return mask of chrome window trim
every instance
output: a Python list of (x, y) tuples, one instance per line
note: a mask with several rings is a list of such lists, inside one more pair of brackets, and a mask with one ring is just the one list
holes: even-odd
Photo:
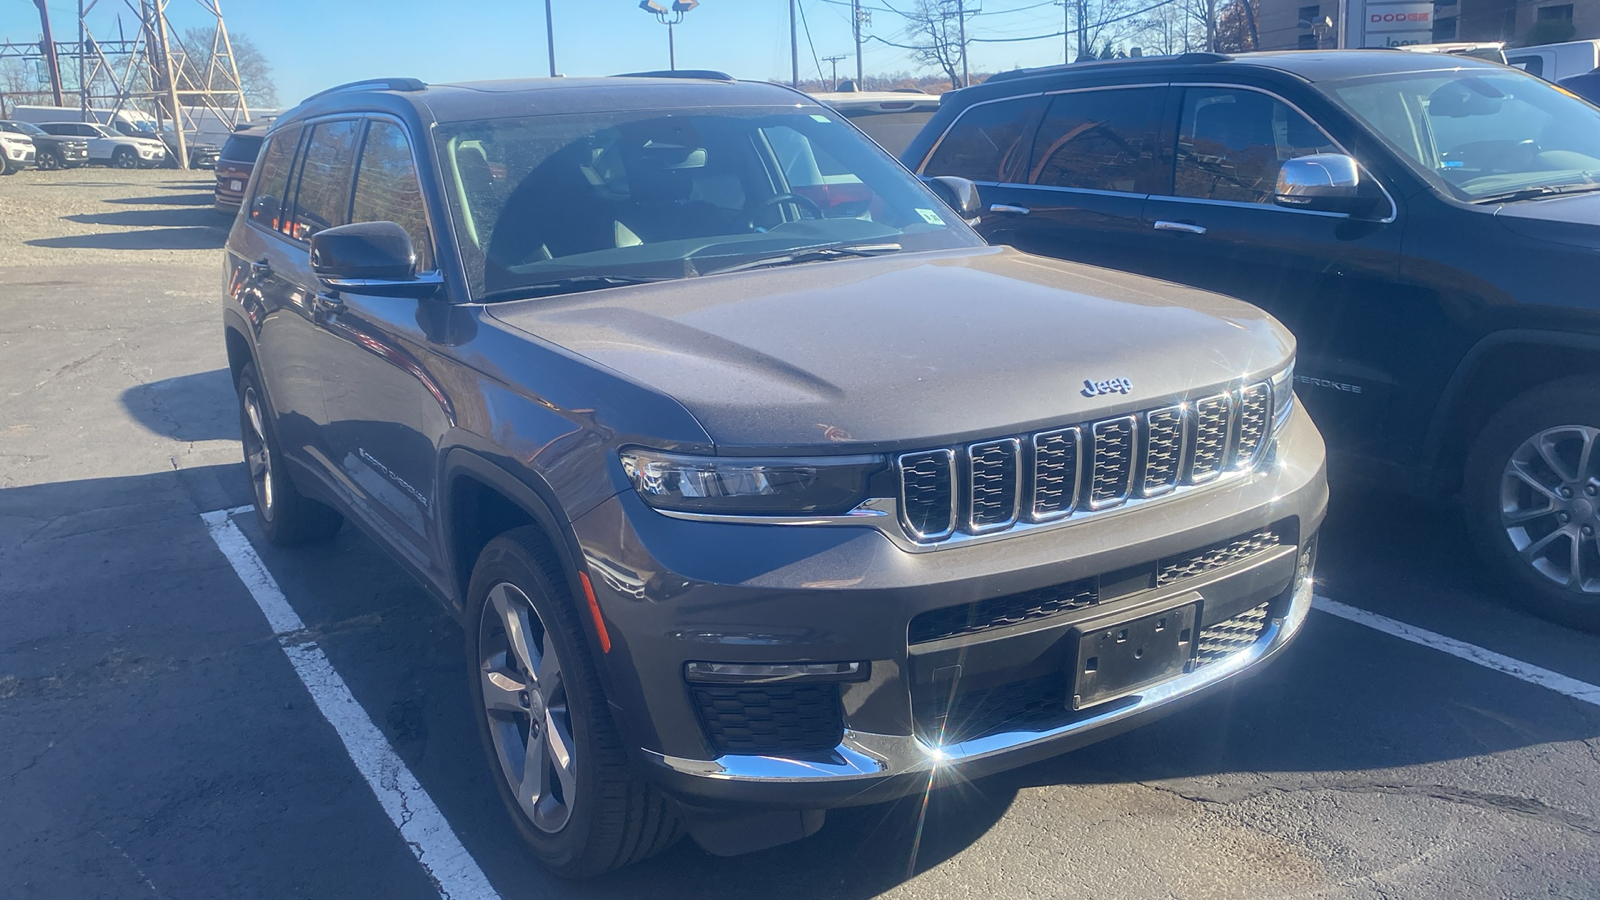
[(1140, 440), (1139, 419), (1134, 414), (1094, 422), (1091, 426), (1091, 452), (1097, 456), (1101, 428), (1125, 423), (1128, 428), (1130, 441), (1127, 471), (1117, 496), (1098, 502), (1095, 497), (1093, 463), (1092, 459), (1089, 475), (1089, 489), (1086, 507), (1091, 511), (1099, 511), (1118, 507), (1132, 498), (1135, 479), (1135, 471), (1139, 463), (1139, 444)]
[[(1339, 153), (1355, 158), (1346, 147), (1324, 128), (1317, 119), (1308, 114), (1296, 103), (1271, 90), (1250, 85), (1234, 83), (1174, 81), (1168, 85), (1173, 88), (1220, 88), (1255, 92), (1278, 100), (1300, 115), (1329, 140)], [(1349, 218), (1348, 214), (1293, 209), (1270, 204), (1243, 203), (1238, 201), (1212, 201), (1201, 198), (1189, 198), (1172, 195), (1150, 195), (1154, 199), (1168, 199), (1226, 204), (1258, 209), (1266, 207), (1304, 214)], [(1387, 218), (1376, 220), (1380, 224), (1391, 224), (1398, 219), (1398, 207), (1392, 195), (1380, 179), (1372, 177), (1390, 204), (1391, 212)], [(1175, 141), (1181, 133), (1182, 125), (1181, 120), (1174, 135)], [(1362, 169), (1368, 169), (1363, 163)]]
[[(1032, 436), (1033, 462), (1029, 476), (1033, 501), (1030, 505), (1029, 522), (1036, 524), (1055, 521), (1071, 515), (1078, 510), (1083, 464), (1083, 450), (1084, 444), (1081, 426), (1073, 426), (1036, 433)], [(1070, 438), (1074, 456), (1070, 498), (1063, 509), (1045, 514), (1039, 513), (1037, 499), (1038, 455), (1041, 439), (1048, 440), (1059, 436)]]
[(1350, 218), (1349, 213), (1301, 209), (1286, 207), (1275, 204), (1262, 204), (1239, 201), (1219, 200), (1207, 198), (1194, 198), (1171, 195), (1150, 194), (1147, 199), (1203, 205), (1272, 211), (1291, 214), (1315, 216), (1327, 218), (1342, 219)]
[[(1012, 489), (1009, 518), (1004, 521), (981, 526), (976, 523), (974, 506), (969, 503), (966, 519), (968, 532), (977, 535), (1008, 529), (1019, 520), (1021, 501), (1021, 487), (1023, 480), (1021, 442), (1019, 438), (1004, 438), (969, 444), (966, 448), (968, 480), (964, 493), (969, 496), (973, 493), (973, 483), (975, 476), (972, 468), (975, 458), (982, 449), (1009, 445), (1015, 473)], [(904, 483), (902, 479), (901, 488), (903, 493)]]
[[(954, 451), (947, 448), (938, 448), (931, 450), (915, 451), (896, 455), (894, 469), (896, 474), (899, 520), (907, 535), (919, 543), (941, 541), (953, 535), (959, 521), (958, 512), (961, 493)], [(950, 481), (951, 503), (949, 513), (949, 527), (941, 533), (925, 533), (913, 527), (906, 516), (905, 480), (901, 473), (907, 457), (943, 456)], [(736, 517), (741, 521), (750, 521), (752, 517)], [(853, 517), (853, 513), (845, 516)]]

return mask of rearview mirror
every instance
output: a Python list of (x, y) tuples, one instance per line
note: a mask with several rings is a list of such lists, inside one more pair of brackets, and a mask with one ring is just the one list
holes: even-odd
[(1295, 158), (1282, 162), (1277, 179), (1275, 201), (1278, 205), (1293, 208), (1329, 212), (1353, 213), (1371, 203), (1360, 195), (1360, 167), (1352, 157), (1335, 153), (1322, 153)]
[(923, 178), (924, 183), (963, 219), (971, 223), (979, 217), (981, 210), (981, 202), (977, 185), (969, 179), (955, 176), (934, 176)]
[(314, 273), (328, 288), (384, 296), (424, 296), (435, 291), (441, 283), (437, 276), (418, 277), (416, 270), (416, 254), (409, 235), (403, 227), (393, 222), (363, 222), (325, 229), (313, 235), (310, 244), (310, 260)]

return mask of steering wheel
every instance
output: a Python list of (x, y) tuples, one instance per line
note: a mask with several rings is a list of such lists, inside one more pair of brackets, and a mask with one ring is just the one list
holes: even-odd
[(1492, 161), (1487, 164), (1485, 174), (1492, 174), (1526, 168), (1532, 164), (1542, 149), (1536, 141), (1528, 139), (1513, 144), (1495, 155)]
[(821, 206), (809, 198), (792, 192), (783, 192), (772, 195), (760, 204), (761, 209), (785, 203), (794, 203), (811, 211), (814, 219), (822, 219), (826, 217), (825, 212)]

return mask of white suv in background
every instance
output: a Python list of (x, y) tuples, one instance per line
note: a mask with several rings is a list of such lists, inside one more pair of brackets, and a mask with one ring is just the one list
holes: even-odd
[(36, 148), (31, 138), (25, 135), (0, 130), (0, 175), (10, 175), (35, 162)]
[(167, 154), (166, 148), (160, 140), (122, 135), (110, 127), (92, 123), (72, 122), (39, 123), (40, 128), (53, 135), (85, 138), (88, 144), (90, 162), (127, 169), (156, 166), (163, 162)]

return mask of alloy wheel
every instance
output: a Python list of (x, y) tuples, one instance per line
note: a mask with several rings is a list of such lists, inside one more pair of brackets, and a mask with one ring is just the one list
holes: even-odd
[(1557, 587), (1600, 597), (1600, 454), (1595, 453), (1600, 427), (1565, 425), (1545, 429), (1528, 438), (1513, 452), (1504, 469), (1499, 492), (1501, 525), (1522, 561)]
[(253, 488), (258, 510), (264, 518), (270, 521), (275, 510), (273, 482), (273, 460), (267, 440), (263, 415), (258, 395), (253, 385), (247, 385), (244, 392), (243, 405), (245, 416), (245, 427), (242, 435), (244, 452)]
[(52, 171), (60, 168), (60, 164), (55, 154), (49, 151), (39, 153), (36, 162), (37, 167), (41, 170), (48, 171)]
[(577, 792), (572, 718), (561, 663), (547, 628), (525, 593), (507, 581), (490, 588), (480, 616), (478, 658), (482, 700), (500, 769), (522, 812), (542, 832), (555, 834), (569, 823)]

